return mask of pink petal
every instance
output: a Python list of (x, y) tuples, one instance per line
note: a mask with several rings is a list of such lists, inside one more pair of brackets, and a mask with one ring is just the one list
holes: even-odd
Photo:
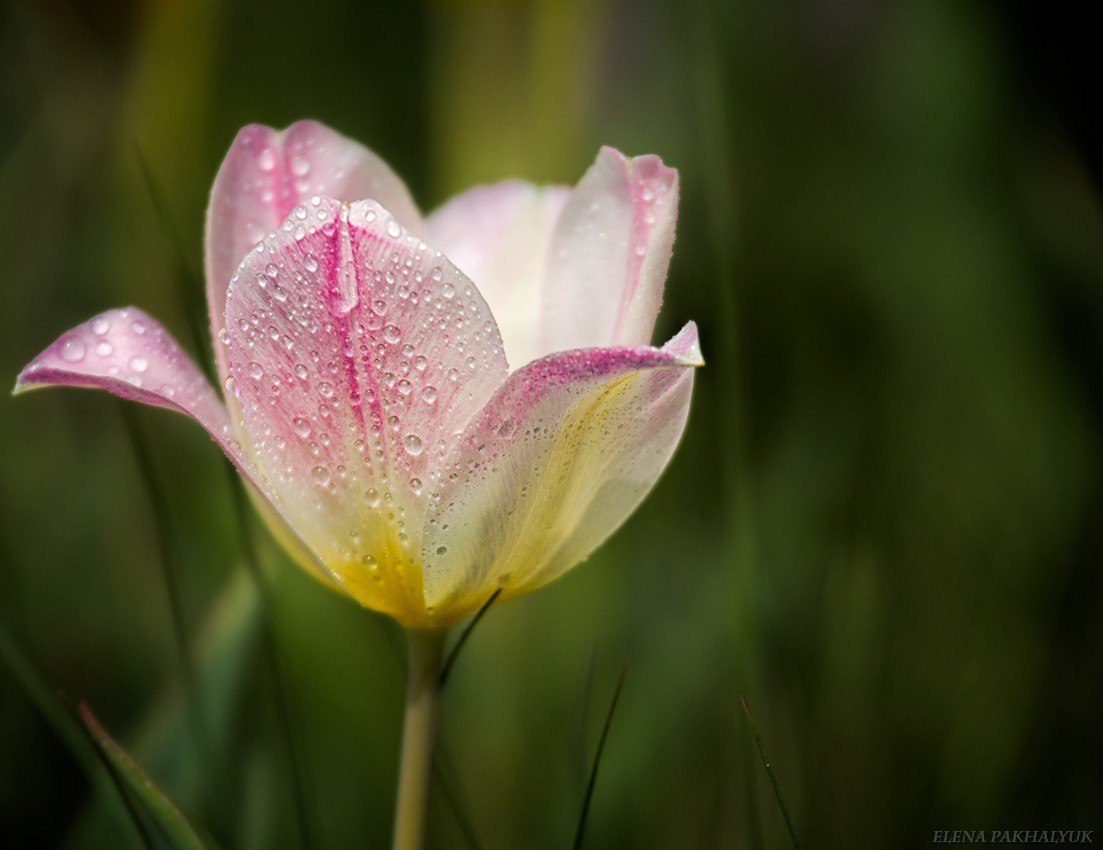
[(678, 200), (678, 174), (653, 155), (630, 159), (605, 146), (573, 192), (556, 225), (550, 249), (547, 283), (544, 289), (539, 350), (546, 353), (577, 348), (649, 344), (659, 308), (673, 244)]
[(481, 604), (498, 585), (511, 597), (545, 585), (583, 559), (629, 516), (663, 471), (681, 435), (688, 412), (694, 367), (701, 364), (695, 324), (690, 323), (662, 349), (643, 347), (576, 350), (550, 356), (516, 371), (468, 427), (447, 461), (438, 506), (430, 513), (422, 551), (426, 603), (439, 609), (471, 610)]
[[(349, 201), (371, 198), (379, 202), (413, 233), (421, 233), (421, 217), (403, 182), (372, 152), (317, 122), (301, 121), (280, 132), (261, 125), (250, 125), (240, 130), (223, 162), (214, 183), (207, 213), (206, 238), (206, 285), (213, 337), (223, 325), (226, 288), (234, 271), (247, 254), (265, 235), (278, 228), (297, 205), (304, 204), (312, 195), (326, 195)], [(215, 345), (220, 377), (226, 376), (222, 355)]]
[(226, 304), (225, 355), (232, 388), (254, 456), (301, 535), (333, 570), (349, 594), (371, 608), (390, 613), (406, 626), (428, 623), (421, 586), (421, 533), (430, 493), (437, 489), (440, 460), (464, 425), (506, 378), (506, 364), (492, 314), (474, 285), (440, 253), (405, 232), (388, 212), (372, 200), (347, 205), (322, 197), (293, 213), (282, 228), (251, 253), (230, 282)]
[[(279, 523), (283, 524), (279, 509), (271, 503), (270, 495), (234, 438), (226, 409), (207, 380), (164, 328), (142, 311), (131, 307), (106, 312), (62, 335), (20, 373), (14, 392), (18, 393), (49, 386), (67, 386), (100, 388), (123, 398), (183, 413), (197, 421), (210, 435), (268, 506), (260, 504)], [(305, 552), (293, 531), (285, 526), (276, 529), (302, 564), (328, 583), (329, 577), (318, 561)]]
[(508, 181), (496, 185), (477, 187), (458, 196), (428, 217), (426, 224), (429, 241), (446, 255), (475, 282), (491, 307), (503, 339), (507, 358), (512, 368), (521, 366), (548, 352), (539, 351), (541, 314), (549, 245), (554, 226), (569, 196), (569, 190), (563, 187), (538, 187), (518, 181)]

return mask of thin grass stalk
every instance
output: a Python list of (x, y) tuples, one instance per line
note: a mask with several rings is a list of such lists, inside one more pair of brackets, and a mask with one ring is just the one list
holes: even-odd
[(604, 723), (584, 796), (577, 828), (572, 846), (574, 850), (580, 850), (582, 844), (595, 787), (599, 767), (612, 721), (629, 668), (629, 663), (627, 659), (623, 664)]
[(773, 788), (775, 796), (790, 836), (794, 850), (800, 850), (800, 845), (790, 813), (771, 763), (767, 756), (763, 740), (745, 697), (740, 694), (740, 701), (744, 712), (749, 722), (760, 756)]
[(439, 679), (439, 687), (443, 689), (455, 661), (468, 638), (487, 611), (496, 600), (502, 592), (502, 588), (498, 587), (480, 608), (463, 632), (441, 668)]

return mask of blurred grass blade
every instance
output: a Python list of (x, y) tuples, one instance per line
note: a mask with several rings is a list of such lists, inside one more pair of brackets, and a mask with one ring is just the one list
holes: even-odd
[(585, 794), (573, 845), (574, 850), (581, 848), (591, 802), (595, 787), (598, 771), (607, 737), (629, 667), (629, 663), (627, 659), (623, 664), (605, 720), (594, 759)]
[[(258, 597), (253, 584), (244, 570), (237, 570), (209, 607), (202, 625), (195, 630), (197, 670), (211, 745), (218, 758), (217, 774), (196, 759), (190, 731), (191, 710), (179, 676), (167, 681), (128, 736), (130, 751), (158, 776), (161, 786), (213, 831), (218, 840), (231, 844), (240, 820), (240, 783), (235, 782), (236, 771), (241, 764), (242, 725), (252, 719), (243, 712), (250, 685), (249, 669), (255, 657), (259, 635)], [(118, 847), (113, 821), (107, 819), (101, 805), (88, 808), (70, 831), (73, 847)], [(109, 792), (107, 798), (116, 803), (118, 795)], [(87, 737), (77, 722), (78, 730), (87, 743)], [(219, 791), (229, 784), (230, 791)]]
[(110, 736), (100, 725), (88, 707), (82, 703), (78, 709), (82, 721), (95, 744), (107, 768), (119, 784), (121, 793), (141, 802), (146, 812), (173, 850), (212, 850), (217, 846), (189, 821), (167, 794), (157, 787), (136, 762)]
[(105, 770), (98, 751), (72, 709), (46, 685), (36, 669), (4, 627), (0, 624), (0, 657), (7, 665), (30, 699), (79, 764), (100, 798), (111, 810), (114, 821), (120, 824), (129, 823), (135, 828), (144, 846), (152, 850), (154, 844), (147, 825), (129, 797), (124, 792), (112, 770)]
[(498, 597), (503, 589), (498, 587), (478, 611), (463, 632), (442, 667), (439, 678), (439, 687), (444, 686), (456, 659), (460, 651), (475, 627)]
[(119, 406), (128, 434), (138, 470), (153, 512), (159, 563), (169, 605), (175, 646), (181, 670), (189, 688), (195, 684), (195, 673), (177, 580), (178, 569), (171, 543), (169, 515), (166, 496), (157, 478), (149, 445), (132, 406), (126, 402), (120, 402)]
[(236, 521), (248, 570), (260, 601), (261, 631), (265, 655), (270, 670), (275, 691), (275, 709), (290, 768), (293, 798), (295, 803), (296, 821), (300, 847), (307, 850), (312, 846), (311, 818), (302, 777), (301, 764), (294, 738), (284, 678), (280, 664), (268, 584), (262, 568), (254, 538), (246, 504), (245, 486), (230, 462), (226, 461), (223, 466), (227, 472)]
[(748, 720), (761, 758), (770, 780), (794, 848), (800, 850), (800, 844), (787, 806), (785, 802), (777, 779), (765, 750), (764, 743), (745, 697), (741, 694), (740, 701), (745, 714)]
[(225, 772), (217, 769), (215, 754), (204, 708), (204, 700), (185, 622), (178, 580), (179, 568), (172, 545), (167, 497), (155, 471), (152, 452), (135, 410), (127, 403), (119, 403), (143, 484), (146, 490), (153, 513), (161, 574), (169, 604), (175, 646), (185, 686), (184, 700), (189, 710), (197, 751), (208, 768), (208, 773), (215, 773), (210, 784), (215, 799), (232, 804), (230, 790), (221, 778)]
[(476, 835), (460, 790), (458, 772), (442, 741), (438, 741), (435, 751), (434, 764), (434, 774), (440, 789), (455, 819), (460, 832), (469, 850), (481, 850), (481, 846)]
[(209, 378), (217, 382), (210, 345), (207, 334), (207, 316), (205, 306), (205, 295), (201, 279), (190, 262), (158, 183), (140, 147), (136, 145), (136, 154), (140, 170), (149, 192), (155, 215), (176, 255), (181, 273), (174, 276), (194, 350), (200, 366)]

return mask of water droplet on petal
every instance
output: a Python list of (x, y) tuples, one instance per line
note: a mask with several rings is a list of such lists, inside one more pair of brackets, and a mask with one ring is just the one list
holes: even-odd
[(79, 362), (84, 359), (86, 352), (86, 348), (83, 342), (78, 339), (70, 338), (63, 343), (60, 349), (60, 355), (63, 360), (73, 363)]
[(247, 369), (250, 377), (255, 380), (258, 380), (263, 377), (264, 371), (260, 364), (252, 360), (248, 365)]
[(95, 351), (97, 355), (104, 357), (110, 356), (113, 353), (114, 349), (113, 345), (109, 342), (105, 340), (100, 340), (95, 346)]
[(455, 286), (449, 282), (445, 282), (441, 287), (441, 295), (447, 299), (451, 299), (455, 294)]
[(262, 171), (269, 172), (275, 168), (276, 162), (275, 152), (269, 147), (265, 147), (260, 153), (257, 160), (258, 166)]
[(108, 319), (102, 316), (94, 319), (91, 324), (91, 328), (95, 334), (100, 335), (106, 334), (110, 327), (110, 323)]
[(136, 372), (144, 372), (148, 367), (148, 361), (142, 356), (135, 355), (129, 359), (129, 367)]
[(437, 389), (431, 385), (426, 385), (421, 391), (421, 397), (423, 401), (430, 404), (434, 402), (438, 395)]
[(146, 332), (146, 328), (145, 324), (137, 320), (131, 323), (131, 330), (136, 334), (141, 335)]
[(311, 472), (312, 477), (316, 483), (323, 486), (329, 483), (330, 479), (330, 473), (327, 467), (320, 465), (312, 467)]
[(395, 324), (387, 324), (383, 330), (383, 338), (389, 343), (393, 344), (398, 342), (401, 337), (401, 331)]
[(406, 450), (410, 455), (415, 456), (419, 455), (422, 451), (423, 446), (421, 438), (417, 435), (412, 433), (406, 435), (403, 439), (403, 443)]
[(311, 432), (311, 427), (309, 421), (302, 417), (295, 417), (292, 421), (293, 431), (302, 438), (307, 438)]
[(332, 398), (335, 394), (334, 386), (327, 382), (323, 382), (318, 385), (318, 392), (325, 398)]
[(387, 222), (386, 228), (387, 234), (393, 238), (398, 238), (401, 234), (401, 228), (397, 221), (392, 218)]

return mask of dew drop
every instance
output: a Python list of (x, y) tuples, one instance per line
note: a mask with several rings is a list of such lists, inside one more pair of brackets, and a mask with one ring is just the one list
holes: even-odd
[(248, 373), (251, 378), (255, 380), (261, 379), (264, 375), (264, 371), (260, 364), (252, 360), (247, 367)]
[(318, 393), (325, 398), (332, 398), (335, 394), (334, 386), (327, 382), (323, 382), (318, 385)]
[(71, 338), (66, 340), (62, 345), (60, 351), (60, 355), (63, 360), (73, 363), (79, 362), (84, 359), (86, 352), (86, 348), (83, 342), (78, 339)]
[(135, 355), (129, 359), (129, 366), (133, 371), (141, 373), (146, 371), (148, 367), (148, 361), (142, 356)]
[(406, 450), (410, 455), (415, 456), (419, 455), (422, 451), (423, 447), (422, 440), (418, 435), (412, 433), (406, 435), (403, 439), (403, 443)]
[(94, 333), (98, 335), (105, 335), (110, 328), (110, 323), (108, 319), (102, 316), (92, 320), (91, 327)]
[(383, 338), (389, 343), (393, 344), (398, 342), (402, 336), (400, 330), (395, 324), (387, 324), (383, 330)]
[(401, 228), (397, 221), (392, 218), (387, 222), (386, 228), (387, 234), (393, 238), (398, 238), (401, 234)]
[(372, 487), (365, 492), (365, 498), (371, 508), (379, 505), (380, 501), (380, 496), (378, 491), (376, 488)]
[(322, 465), (318, 465), (311, 468), (311, 476), (316, 483), (323, 486), (329, 483), (331, 477), (328, 468)]
[(257, 160), (259, 168), (263, 171), (270, 172), (275, 168), (276, 162), (275, 154), (271, 148), (265, 147), (260, 153)]
[(293, 429), (298, 436), (305, 439), (311, 434), (311, 427), (309, 421), (303, 417), (295, 417), (292, 421), (292, 425)]
[(445, 282), (441, 287), (441, 295), (447, 299), (451, 299), (455, 294), (455, 288), (453, 284), (449, 282)]
[(113, 345), (109, 342), (105, 340), (102, 340), (96, 343), (95, 350), (96, 354), (102, 357), (110, 356), (113, 353), (114, 349)]
[(424, 402), (431, 404), (436, 400), (438, 393), (437, 388), (431, 385), (427, 385), (421, 389), (421, 397)]

